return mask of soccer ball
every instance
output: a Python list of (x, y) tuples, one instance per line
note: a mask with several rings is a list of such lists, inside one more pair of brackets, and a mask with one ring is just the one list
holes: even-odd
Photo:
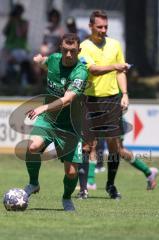
[(23, 211), (27, 208), (28, 204), (28, 196), (26, 192), (22, 189), (14, 188), (15, 189), (10, 189), (9, 191), (4, 194), (3, 203), (7, 211)]

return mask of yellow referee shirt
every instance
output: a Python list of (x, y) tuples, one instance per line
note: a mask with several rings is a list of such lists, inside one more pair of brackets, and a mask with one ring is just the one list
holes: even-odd
[[(81, 47), (81, 51), (79, 55), (80, 60), (84, 63), (85, 63), (88, 69), (92, 65), (102, 66), (106, 66), (119, 63), (125, 63), (124, 58), (120, 44), (118, 41), (107, 37), (105, 39), (105, 44), (101, 47), (95, 45), (92, 41), (88, 39), (82, 42), (80, 46)], [(119, 93), (119, 89), (116, 76), (117, 76), (117, 72), (116, 71), (112, 71), (103, 75), (95, 76), (90, 73), (89, 74), (88, 79), (88, 83), (86, 87), (85, 94), (89, 96), (105, 97), (108, 96), (114, 95)]]

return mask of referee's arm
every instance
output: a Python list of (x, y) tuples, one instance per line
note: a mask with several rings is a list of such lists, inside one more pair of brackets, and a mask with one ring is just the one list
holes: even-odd
[(104, 66), (98, 66), (94, 64), (89, 67), (89, 70), (92, 75), (97, 75), (95, 76), (102, 75), (103, 75), (109, 72), (114, 71), (120, 72), (125, 71), (129, 70), (128, 69), (128, 64), (126, 63), (122, 63), (124, 64), (116, 64)]

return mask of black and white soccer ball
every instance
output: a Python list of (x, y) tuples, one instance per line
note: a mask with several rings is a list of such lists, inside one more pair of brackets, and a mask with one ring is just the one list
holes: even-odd
[(12, 188), (14, 189), (11, 189), (7, 192), (4, 194), (3, 203), (6, 209), (6, 210), (11, 211), (23, 211), (27, 208), (28, 204), (28, 196), (26, 192), (22, 189), (16, 188)]

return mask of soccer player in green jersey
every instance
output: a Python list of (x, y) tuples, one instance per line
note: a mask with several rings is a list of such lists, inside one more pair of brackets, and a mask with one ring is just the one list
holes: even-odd
[(64, 164), (65, 174), (63, 182), (64, 184), (64, 193), (62, 199), (64, 210), (69, 211), (75, 210), (73, 203), (71, 199), (71, 195), (74, 191), (78, 180), (77, 169), (77, 165), (82, 162), (82, 146), (80, 140), (80, 135), (76, 134), (70, 116), (70, 105), (79, 100), (84, 90), (88, 74), (86, 68), (78, 59), (78, 55), (80, 50), (79, 45), (79, 38), (74, 34), (65, 34), (62, 39), (61, 44), (61, 53), (56, 53), (52, 54), (48, 57), (44, 57), (39, 54), (34, 57), (34, 62), (47, 69), (47, 89), (48, 95), (45, 99), (45, 104), (40, 106), (35, 109), (31, 110), (27, 113), (28, 118), (33, 119), (38, 116), (37, 120), (35, 121), (28, 145), (28, 148), (26, 156), (26, 164), (30, 180), (28, 185), (25, 188), (26, 193), (27, 191), (28, 196), (39, 191), (40, 187), (38, 178), (41, 162), (40, 153), (42, 153), (50, 143), (54, 142), (58, 156)]

